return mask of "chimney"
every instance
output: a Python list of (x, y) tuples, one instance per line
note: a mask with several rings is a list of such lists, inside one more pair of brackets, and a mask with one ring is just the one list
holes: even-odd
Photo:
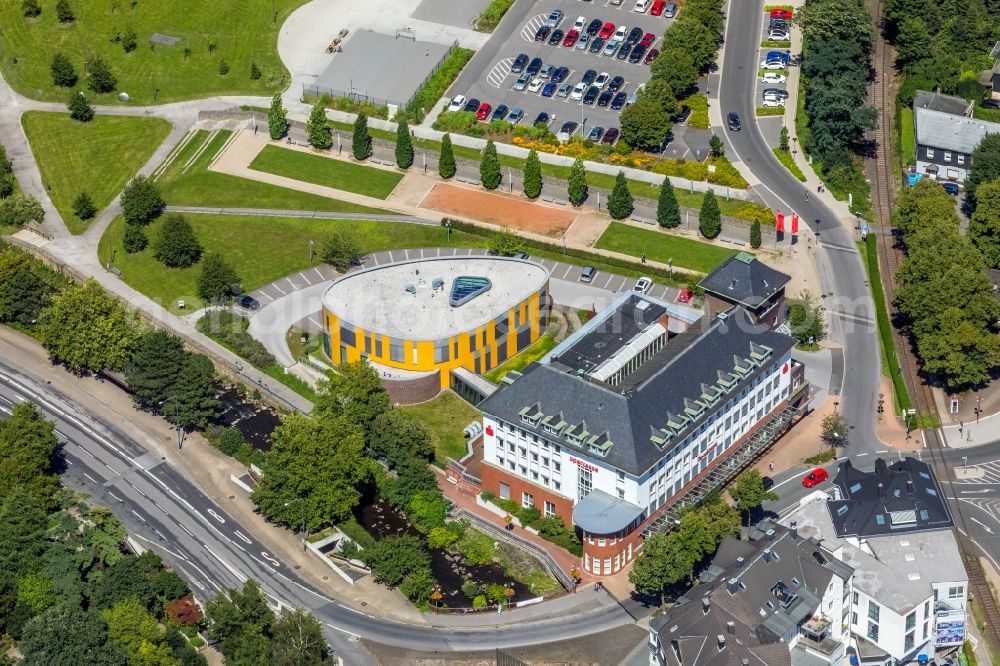
[(886, 497), (885, 490), (883, 483), (879, 482), (877, 486), (877, 498), (883, 499)]
[(773, 552), (769, 547), (763, 550), (762, 556), (765, 562), (771, 562), (773, 557)]
[(740, 556), (736, 558), (736, 563), (738, 567), (742, 568), (743, 564), (744, 564), (745, 560), (743, 556)]
[(703, 613), (706, 614), (710, 611), (711, 607), (711, 602), (710, 597), (707, 596), (702, 598)]
[(775, 537), (775, 531), (773, 528), (769, 529), (765, 532), (765, 536), (768, 541), (773, 541)]
[(717, 640), (718, 650), (721, 651), (726, 647), (726, 637), (722, 634), (717, 635)]
[(726, 588), (731, 595), (735, 595), (739, 588), (739, 582), (737, 578), (729, 578), (726, 584)]
[(731, 635), (735, 635), (735, 623), (732, 621), (727, 621), (726, 624), (726, 628), (727, 632)]

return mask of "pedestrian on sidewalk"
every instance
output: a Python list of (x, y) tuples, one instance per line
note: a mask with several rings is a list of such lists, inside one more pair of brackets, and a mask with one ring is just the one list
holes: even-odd
[(770, 461), (768, 467), (770, 472), (773, 472), (774, 468), (774, 465), (773, 461)]

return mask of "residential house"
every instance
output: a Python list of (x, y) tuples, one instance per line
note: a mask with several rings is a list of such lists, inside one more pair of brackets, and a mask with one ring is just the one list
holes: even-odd
[(1000, 124), (972, 118), (972, 104), (963, 99), (918, 90), (914, 98), (913, 108), (916, 137), (916, 174), (939, 180), (961, 183), (966, 179), (974, 150), (987, 134), (1000, 132)]
[(752, 254), (741, 251), (729, 258), (701, 280), (698, 285), (706, 293), (706, 312), (710, 317), (738, 306), (743, 307), (756, 322), (775, 327), (784, 321), (784, 305), (785, 285), (791, 280), (788, 275), (769, 267)]

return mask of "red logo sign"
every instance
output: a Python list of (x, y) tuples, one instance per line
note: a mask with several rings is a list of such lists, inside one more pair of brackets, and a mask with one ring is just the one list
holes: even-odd
[(570, 456), (569, 459), (570, 462), (580, 467), (593, 473), (600, 472), (598, 467), (584, 461), (578, 459), (574, 457)]
[(782, 374), (786, 374), (788, 372), (789, 368), (789, 364), (787, 362), (783, 365), (782, 370)]
[(489, 436), (493, 436), (494, 435), (494, 431), (491, 425), (487, 425), (485, 429), (485, 433)]

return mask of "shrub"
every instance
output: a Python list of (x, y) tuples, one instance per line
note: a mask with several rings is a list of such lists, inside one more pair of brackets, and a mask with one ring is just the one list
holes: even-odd
[(262, 72), (256, 62), (251, 62), (250, 75), (251, 80), (258, 80), (262, 77)]
[(479, 585), (472, 580), (466, 580), (461, 587), (462, 591), (468, 598), (473, 599), (478, 595), (479, 591)]
[(221, 59), (218, 66), (218, 73), (220, 76), (224, 76), (228, 74), (230, 70), (230, 66), (225, 59)]
[(455, 545), (455, 547), (465, 560), (466, 564), (489, 564), (493, 559), (495, 550), (493, 539), (483, 533), (470, 529), (466, 529), (464, 535)]
[(458, 535), (454, 531), (444, 527), (435, 527), (428, 532), (427, 540), (428, 546), (433, 549), (447, 548), (453, 544), (458, 539)]
[(445, 132), (466, 133), (478, 123), (474, 112), (458, 111), (456, 112), (445, 112), (439, 115), (433, 124), (434, 129)]
[(71, 23), (75, 20), (75, 16), (69, 4), (68, 0), (59, 0), (56, 4), (56, 11), (58, 19), (60, 23)]
[(763, 226), (775, 226), (775, 220), (774, 212), (766, 206), (753, 202), (747, 202), (740, 207), (732, 216), (752, 222), (757, 222)]
[(123, 50), (127, 53), (134, 51), (137, 47), (137, 35), (130, 23), (126, 28), (125, 32), (122, 38), (122, 44)]
[(123, 238), (123, 248), (126, 253), (133, 254), (141, 252), (148, 246), (148, 240), (142, 227), (138, 225), (126, 223)]
[(565, 532), (566, 527), (561, 518), (555, 514), (539, 519), (535, 526), (541, 535), (546, 536), (555, 536)]
[(541, 513), (535, 506), (522, 508), (518, 513), (518, 518), (524, 526), (532, 525), (541, 518)]
[(258, 368), (263, 368), (277, 363), (274, 358), (261, 343), (250, 336), (245, 330), (249, 323), (247, 319), (235, 313), (221, 310), (211, 310), (199, 319), (196, 325), (197, 330), (211, 337)]
[(429, 566), (425, 566), (414, 570), (406, 575), (399, 587), (401, 593), (419, 608), (423, 609), (428, 607), (430, 596), (433, 592), (436, 584)]
[(73, 203), (73, 209), (76, 216), (82, 220), (87, 220), (93, 218), (96, 213), (96, 209), (92, 201), (87, 193), (83, 190), (76, 198)]
[(230, 456), (234, 456), (246, 442), (244, 437), (241, 431), (234, 427), (224, 429), (219, 440), (218, 448), (224, 453)]
[(195, 626), (199, 625), (203, 618), (203, 614), (191, 595), (189, 594), (168, 602), (164, 606), (164, 612), (168, 619), (179, 624), (186, 626)]
[(328, 125), (322, 98), (313, 105), (307, 120), (306, 128), (306, 132), (309, 144), (313, 147), (319, 149), (329, 149), (332, 145), (332, 138), (331, 131)]
[(25, 17), (32, 18), (39, 16), (41, 12), (41, 8), (39, 4), (38, 0), (22, 0), (22, 12)]
[(479, 594), (481, 595), (476, 595), (473, 599), (473, 609), (481, 609), (486, 608), (488, 604), (486, 596)]
[(492, 583), (487, 586), (486, 591), (488, 598), (495, 603), (500, 604), (506, 602), (506, 596), (505, 592), (506, 588), (502, 585), (497, 583)]
[(403, 113), (410, 122), (421, 123), (427, 111), (431, 109), (471, 58), (475, 52), (469, 49), (456, 47), (445, 59), (441, 66), (433, 73), (415, 94)]
[(356, 238), (350, 232), (339, 232), (328, 237), (324, 243), (321, 254), (322, 260), (333, 267), (342, 274), (359, 263), (364, 255)]
[(751, 226), (749, 242), (752, 248), (756, 249), (760, 247), (762, 243), (760, 222), (755, 220)]

